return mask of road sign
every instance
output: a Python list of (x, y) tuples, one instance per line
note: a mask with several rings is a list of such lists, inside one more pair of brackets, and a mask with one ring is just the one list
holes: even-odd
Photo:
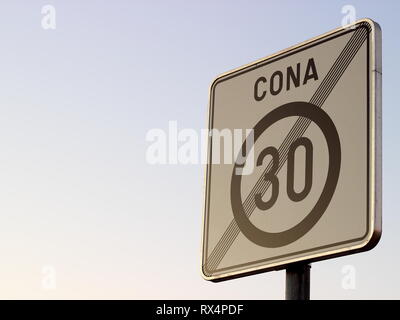
[[(379, 240), (381, 232), (381, 34), (379, 25), (368, 19), (363, 19), (348, 27), (338, 29), (217, 77), (210, 87), (208, 159), (206, 178), (203, 240), (202, 272), (205, 279), (218, 281), (260, 272), (285, 268), (288, 264), (300, 261), (310, 262), (372, 249)], [(233, 150), (233, 161), (215, 161), (214, 156), (224, 150), (229, 143), (221, 138), (239, 136), (234, 134), (217, 135), (216, 132), (232, 132), (239, 129), (247, 134), (241, 136), (239, 147)]]

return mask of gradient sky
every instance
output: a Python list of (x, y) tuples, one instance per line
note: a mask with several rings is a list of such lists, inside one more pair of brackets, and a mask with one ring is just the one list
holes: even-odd
[[(377, 21), (383, 29), (383, 131), (384, 166), (383, 235), (378, 247), (369, 252), (312, 264), (311, 299), (399, 299), (399, 218), (396, 200), (400, 174), (398, 145), (400, 112), (396, 98), (400, 51), (398, 17), (399, 1), (149, 1), (7, 1), (0, 3), (1, 38), (0, 69), (0, 155), (0, 298), (34, 298), (229, 299), (283, 299), (285, 272), (272, 272), (217, 284), (207, 282), (200, 276), (200, 261), (204, 166), (198, 165), (175, 165), (153, 166), (146, 163), (146, 133), (153, 128), (167, 129), (169, 120), (177, 120), (179, 128), (205, 128), (209, 85), (215, 76), (340, 26), (342, 18), (341, 7), (347, 4), (355, 5), (357, 18), (368, 17)], [(41, 26), (41, 7), (48, 3), (56, 8), (57, 30), (44, 30)], [(356, 271), (356, 288), (352, 290), (342, 289), (342, 267), (353, 265)], [(44, 266), (52, 266), (56, 272), (56, 288), (50, 291), (42, 286)]]

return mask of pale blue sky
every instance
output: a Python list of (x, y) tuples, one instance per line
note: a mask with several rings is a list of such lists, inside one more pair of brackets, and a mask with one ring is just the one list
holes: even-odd
[[(148, 298), (165, 299), (186, 298), (282, 299), (284, 295), (284, 272), (274, 272), (217, 284), (205, 282), (200, 275), (200, 251), (202, 212), (203, 167), (199, 165), (177, 166), (150, 166), (145, 162), (146, 132), (152, 128), (167, 128), (169, 120), (177, 120), (179, 127), (199, 130), (205, 126), (209, 84), (216, 75), (250, 62), (340, 26), (342, 17), (341, 9), (344, 4), (354, 4), (358, 18), (369, 17), (379, 22), (383, 30), (384, 204), (383, 238), (377, 248), (370, 252), (312, 264), (312, 297), (316, 299), (400, 298), (397, 288), (400, 284), (397, 271), (400, 267), (397, 194), (399, 177), (398, 120), (400, 113), (396, 99), (400, 49), (397, 16), (400, 9), (398, 1), (165, 1), (9, 1), (0, 3), (0, 38), (2, 44), (0, 58), (0, 132), (1, 136), (0, 185), (0, 298)], [(41, 27), (41, 7), (46, 4), (55, 5), (57, 17), (57, 29), (44, 31)], [(349, 264), (356, 268), (356, 290), (343, 290), (341, 268)], [(57, 277), (56, 290), (43, 290), (41, 269), (47, 265), (54, 266)]]

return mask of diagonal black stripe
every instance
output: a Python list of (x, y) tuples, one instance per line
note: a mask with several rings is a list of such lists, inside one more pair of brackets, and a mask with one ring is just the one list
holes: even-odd
[[(231, 239), (236, 237), (235, 230), (234, 226), (236, 222), (233, 219), (228, 227), (227, 231), (224, 235), (223, 240), (221, 237), (221, 243), (225, 243), (227, 245), (220, 245), (219, 250), (217, 251), (213, 251), (209, 258), (209, 265), (212, 266), (214, 265), (213, 262), (217, 262), (215, 258), (221, 251), (224, 252), (224, 249), (231, 243)], [(254, 187), (249, 195), (246, 199), (244, 204), (245, 212), (251, 212), (255, 209), (255, 205), (253, 199), (255, 193), (260, 191), (263, 185), (263, 180), (258, 180), (255, 187)], [(301, 130), (301, 126), (293, 126), (288, 135), (290, 137), (296, 135), (297, 131)], [(286, 150), (287, 154), (289, 147), (289, 142), (281, 145), (278, 151), (281, 154), (286, 152), (282, 150)], [(267, 167), (265, 172), (271, 169), (272, 163), (269, 163)], [(298, 124), (304, 122), (304, 118), (301, 122), (298, 118)], [(293, 137), (288, 140), (294, 139)], [(269, 186), (267, 184), (267, 189)]]
[[(222, 245), (220, 245), (219, 251), (213, 251), (209, 258), (209, 262), (208, 264), (209, 268), (216, 267), (220, 262), (222, 258), (221, 258), (220, 254), (224, 255), (227, 251), (239, 233), (239, 231), (235, 220), (232, 220), (226, 232), (221, 240)], [(294, 141), (299, 134), (304, 126), (305, 118), (298, 118), (295, 124), (290, 131), (288, 135), (289, 139), (285, 140), (278, 150), (279, 154), (287, 154), (291, 141)], [(267, 190), (270, 186), (270, 182), (268, 180), (264, 186), (265, 180), (263, 179), (258, 180), (256, 185), (245, 201), (246, 208), (248, 208), (244, 210), (249, 217), (255, 208), (254, 198), (255, 188), (259, 193), (263, 187)], [(272, 162), (270, 162), (264, 172), (268, 172), (272, 166)], [(283, 163), (278, 170), (280, 170), (284, 163)]]

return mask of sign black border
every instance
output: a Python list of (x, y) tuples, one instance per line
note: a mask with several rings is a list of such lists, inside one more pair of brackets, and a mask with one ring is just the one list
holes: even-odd
[[(222, 82), (284, 58), (344, 35), (351, 32), (355, 32), (359, 28), (366, 28), (368, 33), (366, 51), (367, 49), (367, 135), (367, 218), (366, 233), (361, 237), (336, 243), (283, 255), (259, 260), (218, 269), (210, 271), (206, 269), (207, 256), (208, 252), (208, 241), (206, 241), (207, 235), (209, 231), (209, 212), (211, 188), (210, 181), (212, 164), (208, 161), (206, 172), (206, 202), (204, 216), (203, 247), (202, 271), (204, 276), (210, 280), (215, 281), (221, 281), (267, 271), (284, 269), (288, 263), (283, 262), (276, 266), (262, 268), (262, 266), (257, 267), (257, 270), (250, 271), (242, 270), (233, 271), (232, 268), (242, 268), (248, 266), (296, 255), (303, 254), (312, 251), (320, 250), (358, 241), (365, 239), (368, 235), (370, 231), (370, 156), (370, 111), (371, 107), (370, 86), (370, 73), (371, 69), (370, 64), (370, 49), (371, 26), (369, 22), (362, 21), (355, 23), (356, 27), (348, 30), (340, 29), (325, 37), (316, 39), (270, 58), (255, 63), (226, 75), (219, 77), (212, 83), (210, 91), (209, 130), (213, 128), (214, 112), (215, 90), (216, 86)], [(314, 258), (297, 259), (300, 261), (316, 261), (350, 254), (371, 249), (376, 245), (379, 240), (380, 234), (372, 239), (361, 249), (351, 249), (335, 254), (328, 254)], [(236, 274), (230, 275), (216, 275), (214, 279), (214, 273), (231, 270)], [(212, 158), (212, 137), (209, 137), (209, 145), (208, 160)]]

